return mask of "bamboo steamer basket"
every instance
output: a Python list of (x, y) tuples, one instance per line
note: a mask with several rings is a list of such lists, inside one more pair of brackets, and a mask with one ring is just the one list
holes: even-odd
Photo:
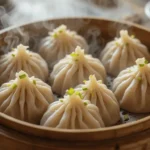
[[(44, 127), (36, 125), (21, 121), (6, 115), (0, 112), (0, 150), (64, 150), (94, 150), (150, 150), (150, 116), (128, 123), (105, 128), (94, 129), (90, 130), (66, 130), (51, 128)], [(0, 43), (1, 49), (8, 49), (8, 45), (11, 40), (14, 45), (19, 43), (14, 44), (14, 40), (17, 36), (18, 39), (17, 42), (22, 43), (20, 42), (29, 44), (32, 49), (36, 51), (37, 46), (35, 46), (39, 39), (47, 35), (47, 31), (51, 29), (52, 26), (57, 26), (61, 24), (66, 24), (69, 28), (77, 31), (81, 34), (85, 36), (88, 29), (91, 28), (96, 34), (101, 43), (105, 44), (107, 42), (112, 39), (118, 34), (120, 29), (128, 29), (128, 31), (134, 33), (141, 41), (144, 44), (150, 49), (150, 31), (147, 30), (139, 26), (127, 23), (113, 21), (104, 19), (94, 18), (68, 18), (66, 19), (60, 19), (44, 21), (29, 24), (18, 27), (13, 27), (3, 30), (0, 34)], [(97, 34), (97, 29), (99, 29), (99, 34)], [(27, 35), (31, 38), (27, 40)], [(105, 41), (101, 38), (99, 37), (104, 37)]]

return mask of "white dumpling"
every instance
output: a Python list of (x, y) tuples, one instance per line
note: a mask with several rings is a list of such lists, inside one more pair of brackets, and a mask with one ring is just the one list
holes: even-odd
[(65, 96), (63, 99), (59, 99), (58, 101), (51, 103), (48, 109), (43, 116), (41, 120), (41, 125), (49, 127), (61, 128), (68, 129), (88, 129), (104, 127), (104, 124), (98, 110), (97, 106), (94, 105), (89, 102), (91, 101), (86, 100), (82, 100), (80, 93), (74, 93), (74, 89), (70, 89), (68, 90), (70, 95)]
[(24, 46), (21, 44), (17, 46), (17, 48), (10, 52), (6, 54), (0, 56), (0, 84), (4, 83), (10, 80), (15, 78), (15, 74), (21, 70), (23, 70), (28, 73), (29, 76), (34, 76), (43, 80), (44, 81), (48, 79), (48, 73), (49, 75), (48, 67), (44, 59), (38, 54), (27, 50), (28, 46)]
[(121, 30), (120, 33), (120, 38), (117, 38), (113, 41), (109, 42), (101, 53), (100, 58), (105, 67), (107, 72), (111, 75), (116, 76), (120, 73), (119, 72), (126, 68), (131, 66), (134, 65), (135, 62), (137, 58), (141, 58), (145, 57), (148, 60), (150, 60), (150, 55), (146, 46), (143, 45), (138, 39), (134, 38), (133, 34), (132, 36), (130, 36), (128, 35), (128, 31), (124, 30)]
[(84, 81), (85, 84), (81, 84), (76, 87), (75, 90), (79, 91), (83, 96), (83, 99), (87, 99), (91, 101), (91, 103), (95, 105), (99, 108), (99, 112), (102, 117), (103, 121), (106, 127), (107, 126), (108, 126), (116, 124), (120, 119), (120, 107), (118, 102), (114, 94), (111, 90), (109, 90), (105, 84), (103, 84), (101, 80), (96, 80), (95, 76), (91, 74), (88, 81)]
[(136, 62), (137, 65), (130, 67), (120, 72), (120, 73), (116, 78), (113, 83), (113, 89), (114, 93), (120, 104), (120, 107), (128, 111), (136, 113), (143, 113), (150, 112), (150, 64), (148, 64), (148, 61), (143, 58), (139, 58), (141, 59), (137, 59)]
[(18, 119), (32, 123), (39, 123), (42, 116), (47, 109), (50, 102), (51, 103), (53, 100), (53, 94), (51, 90), (51, 87), (45, 83), (41, 80), (37, 78), (33, 77), (28, 77), (27, 73), (26, 73), (23, 71), (18, 72), (20, 73), (16, 73), (16, 79), (15, 79), (3, 84), (0, 88), (0, 112), (2, 112), (8, 115)]
[(76, 46), (78, 46), (82, 47), (87, 53), (88, 51), (88, 45), (83, 37), (77, 34), (76, 32), (68, 30), (66, 26), (64, 25), (62, 25), (60, 26), (52, 31), (53, 32), (49, 32), (49, 36), (43, 39), (41, 43), (39, 52), (44, 59), (46, 60), (49, 65), (50, 68), (52, 68), (59, 60), (63, 58), (68, 54), (69, 54), (75, 50)]
[(60, 95), (62, 95), (65, 93), (66, 89), (69, 89), (70, 87), (74, 87), (77, 85), (82, 83), (84, 79), (85, 80), (88, 79), (90, 74), (95, 74), (96, 78), (101, 80), (105, 81), (106, 75), (105, 69), (101, 62), (98, 59), (94, 58), (90, 55), (86, 55), (84, 54), (84, 50), (79, 47), (77, 47), (74, 52), (69, 55), (68, 54), (65, 58), (61, 60), (55, 65), (53, 70), (50, 76), (50, 80), (52, 84), (52, 90), (56, 93)]

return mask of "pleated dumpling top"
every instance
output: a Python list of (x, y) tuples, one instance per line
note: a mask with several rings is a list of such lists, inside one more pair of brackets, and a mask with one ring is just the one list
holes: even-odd
[(39, 52), (44, 59), (46, 60), (49, 65), (50, 68), (52, 68), (59, 60), (63, 58), (68, 54), (69, 54), (75, 50), (76, 46), (78, 46), (82, 47), (87, 53), (88, 51), (88, 45), (83, 37), (77, 34), (76, 32), (68, 30), (66, 26), (64, 25), (62, 25), (58, 27), (51, 32), (49, 32), (49, 36), (43, 39), (40, 45), (40, 49)]
[(132, 35), (133, 36), (129, 36), (128, 33), (129, 32), (125, 30), (121, 30), (120, 33), (120, 38), (116, 38), (115, 40), (108, 43), (107, 44), (103, 51), (101, 52), (100, 59), (104, 65), (106, 69), (106, 70), (110, 75), (117, 76), (121, 70), (126, 69), (126, 68), (131, 66), (135, 64), (136, 59), (145, 57), (149, 62), (150, 60), (150, 55), (146, 46), (142, 44), (139, 40)]
[(141, 58), (136, 60), (136, 65), (128, 68), (120, 72), (120, 73), (116, 78), (113, 83), (113, 89), (114, 93), (120, 104), (120, 107), (128, 111), (136, 113), (143, 113), (150, 112), (150, 65), (146, 59), (145, 58)]
[(97, 106), (94, 105), (90, 103), (91, 102), (87, 100), (83, 100), (82, 97), (79, 92), (75, 92), (72, 88), (67, 91), (68, 95), (63, 98), (58, 100), (58, 101), (51, 103), (48, 109), (41, 119), (41, 125), (49, 127), (59, 128), (68, 129), (88, 129), (99, 128), (104, 127), (104, 124), (98, 110)]
[(6, 54), (0, 56), (0, 84), (4, 83), (10, 80), (15, 78), (15, 74), (20, 71), (23, 70), (30, 76), (34, 76), (41, 79), (41, 80), (46, 81), (48, 77), (48, 68), (47, 64), (43, 58), (38, 54), (27, 50), (28, 46), (23, 46), (25, 45), (20, 44), (12, 51)]
[(52, 84), (52, 88), (54, 92), (60, 95), (63, 95), (67, 89), (68, 89), (82, 83), (84, 79), (85, 80), (88, 79), (90, 74), (95, 74), (95, 75), (97, 79), (105, 81), (106, 75), (105, 69), (101, 62), (98, 59), (94, 58), (90, 55), (84, 54), (84, 50), (79, 47), (77, 47), (74, 52), (69, 55), (68, 55), (63, 59), (61, 60), (55, 65), (50, 77), (50, 83)]
[(53, 94), (51, 90), (51, 87), (45, 83), (41, 80), (37, 78), (33, 77), (29, 77), (28, 74), (23, 71), (18, 72), (20, 73), (16, 73), (16, 77), (15, 79), (3, 84), (0, 88), (0, 112), (2, 112), (8, 115), (18, 119), (32, 123), (36, 123), (37, 124), (39, 123), (42, 116), (47, 109), (50, 102), (51, 103), (53, 100)]
[(118, 102), (114, 94), (111, 90), (109, 90), (105, 84), (103, 84), (101, 80), (96, 80), (96, 79), (95, 75), (90, 75), (89, 78), (89, 80), (85, 81), (84, 80), (85, 84), (81, 84), (76, 87), (75, 90), (79, 91), (83, 96), (83, 99), (87, 99), (91, 101), (91, 103), (97, 106), (99, 110), (99, 112), (102, 117), (103, 121), (105, 125), (106, 126), (110, 126), (116, 124), (120, 119), (120, 107)]

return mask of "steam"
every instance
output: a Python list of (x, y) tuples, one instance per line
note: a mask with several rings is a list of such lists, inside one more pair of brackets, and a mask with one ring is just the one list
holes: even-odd
[[(17, 28), (9, 31), (3, 40), (6, 45), (1, 47), (1, 52), (5, 53), (9, 51), (16, 46), (21, 43), (25, 45), (30, 45), (30, 48), (34, 51), (38, 51), (38, 45), (42, 37), (47, 36), (49, 31), (55, 28), (61, 24), (66, 24), (71, 30), (75, 30), (79, 32), (81, 28), (83, 28), (89, 24), (91, 20), (87, 21), (81, 19), (77, 21), (70, 22), (63, 20), (64, 21), (59, 20), (54, 23), (46, 21), (45, 20), (56, 18), (86, 16), (96, 16), (100, 17), (113, 19), (117, 19), (121, 18), (121, 11), (123, 15), (125, 12), (127, 16), (133, 12), (128, 3), (122, 3), (117, 0), (111, 0), (116, 4), (112, 6), (114, 7), (109, 8), (105, 7), (110, 3), (110, 0), (50, 0), (43, 0), (45, 1), (37, 0), (13, 0), (11, 5), (15, 6), (7, 14), (4, 7), (0, 7), (0, 12), (1, 24), (0, 28), (6, 28), (14, 25), (17, 26), (31, 22), (35, 22), (44, 20), (40, 23), (33, 24), (31, 29), (33, 29), (28, 32), (24, 27)], [(101, 31), (96, 27), (89, 28), (83, 35), (89, 43), (91, 50), (91, 54), (97, 54), (97, 51), (103, 47), (105, 42), (101, 35)]]

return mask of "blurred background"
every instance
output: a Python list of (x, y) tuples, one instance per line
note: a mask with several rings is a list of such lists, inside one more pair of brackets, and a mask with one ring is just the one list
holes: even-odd
[(134, 22), (142, 25), (148, 28), (150, 28), (150, 21), (148, 17), (150, 17), (150, 4), (148, 0), (0, 0), (0, 29), (6, 28), (13, 25), (18, 25), (27, 23), (35, 21), (43, 20), (52, 18), (71, 17), (92, 16), (96, 17), (100, 17), (117, 20), (124, 20)]

